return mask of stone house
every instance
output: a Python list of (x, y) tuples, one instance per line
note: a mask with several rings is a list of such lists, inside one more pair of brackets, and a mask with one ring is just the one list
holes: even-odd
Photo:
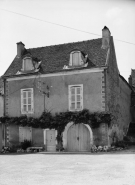
[[(44, 111), (49, 111), (53, 115), (56, 113), (67, 112), (65, 111), (74, 112), (81, 111), (85, 109), (89, 110), (91, 113), (98, 112), (98, 113), (105, 112), (111, 113), (115, 119), (112, 120), (109, 127), (106, 122), (101, 123), (98, 128), (92, 128), (90, 125), (82, 123), (75, 125), (73, 121), (67, 122), (65, 128), (62, 133), (63, 148), (68, 151), (90, 151), (91, 145), (109, 145), (116, 140), (122, 140), (128, 129), (131, 117), (130, 114), (130, 99), (131, 89), (127, 82), (120, 74), (118, 69), (113, 38), (108, 28), (105, 26), (102, 30), (102, 38), (92, 40), (56, 45), (36, 48), (26, 49), (24, 44), (21, 42), (17, 43), (17, 54), (9, 67), (3, 76), (5, 89), (4, 108), (4, 115), (10, 117), (20, 117), (25, 115), (28, 117), (39, 118)], [(46, 151), (55, 151), (58, 144), (56, 137), (58, 133), (56, 129), (46, 129), (30, 127), (23, 127), (20, 125), (13, 125), (7, 122), (4, 128), (5, 138), (5, 145), (17, 145), (25, 139), (32, 140), (33, 146), (46, 146)]]
[[(4, 105), (3, 107), (4, 103), (4, 99), (3, 97), (4, 95), (4, 90), (3, 81), (0, 77), (0, 117), (2, 117), (4, 112)], [(3, 136), (3, 126), (1, 122), (0, 123), (0, 151), (1, 151), (3, 144), (3, 138), (2, 140)]]
[(135, 71), (133, 68), (131, 71), (131, 74), (129, 78), (129, 83), (132, 89), (131, 96), (131, 121), (128, 132), (128, 136), (130, 136), (135, 142)]

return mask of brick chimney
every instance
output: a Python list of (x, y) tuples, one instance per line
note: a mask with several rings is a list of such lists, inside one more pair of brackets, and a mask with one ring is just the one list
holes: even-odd
[(128, 82), (131, 87), (132, 85), (132, 76), (130, 75), (128, 79)]
[(24, 52), (25, 46), (22, 42), (19, 42), (15, 44), (17, 44), (17, 56), (18, 58), (21, 57), (23, 50)]
[(102, 47), (100, 48), (105, 49), (107, 49), (109, 46), (110, 39), (111, 33), (109, 29), (105, 26), (104, 27), (102, 30)]

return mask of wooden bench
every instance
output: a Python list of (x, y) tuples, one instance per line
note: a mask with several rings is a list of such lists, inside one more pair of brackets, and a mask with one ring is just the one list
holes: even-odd
[(39, 152), (43, 150), (43, 147), (28, 147), (27, 150), (27, 152)]

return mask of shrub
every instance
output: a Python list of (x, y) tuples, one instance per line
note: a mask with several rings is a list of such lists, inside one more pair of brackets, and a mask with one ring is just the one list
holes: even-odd
[(122, 141), (118, 141), (114, 143), (112, 143), (112, 146), (117, 147), (124, 148), (128, 147), (127, 146), (126, 142)]
[(21, 148), (24, 150), (28, 149), (27, 148), (32, 146), (32, 145), (31, 141), (25, 140), (22, 142), (21, 143)]

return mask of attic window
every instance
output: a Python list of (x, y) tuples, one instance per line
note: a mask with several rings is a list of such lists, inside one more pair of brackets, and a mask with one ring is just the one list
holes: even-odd
[(83, 58), (85, 58), (81, 55), (83, 54), (79, 51), (74, 51), (70, 53), (70, 59), (69, 66), (76, 66), (74, 67), (79, 66), (80, 66), (84, 64)]
[(22, 67), (23, 71), (27, 71), (34, 70), (34, 67), (32, 62), (32, 58), (31, 57), (27, 57), (23, 59), (23, 66)]

